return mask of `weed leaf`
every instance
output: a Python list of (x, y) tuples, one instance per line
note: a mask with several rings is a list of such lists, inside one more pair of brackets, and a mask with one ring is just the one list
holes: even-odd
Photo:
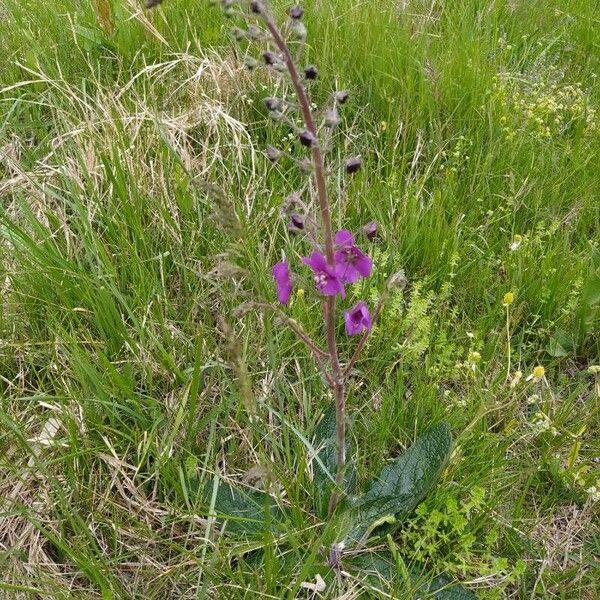
[(433, 485), (443, 469), (452, 450), (452, 437), (448, 424), (442, 422), (436, 425), (418, 438), (412, 446), (398, 458), (383, 468), (379, 476), (368, 485), (364, 494), (358, 498), (352, 510), (352, 528), (346, 539), (347, 544), (362, 544), (375, 528), (384, 523), (390, 523), (404, 517), (421, 502)]
[(215, 492), (213, 482), (208, 482), (204, 490), (204, 500), (213, 506), (213, 512), (220, 521), (227, 521), (225, 531), (234, 535), (243, 535), (247, 537), (261, 536), (268, 531), (275, 533), (281, 532), (281, 527), (286, 515), (286, 511), (278, 505), (274, 497), (259, 490), (243, 489), (230, 485), (220, 480)]

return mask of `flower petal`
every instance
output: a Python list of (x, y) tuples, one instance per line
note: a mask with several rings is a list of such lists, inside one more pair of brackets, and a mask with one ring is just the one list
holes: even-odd
[(286, 304), (289, 300), (292, 290), (292, 282), (288, 264), (285, 259), (280, 261), (273, 266), (272, 273), (276, 286), (278, 299), (281, 304)]
[(343, 248), (346, 247), (350, 247), (354, 245), (354, 238), (351, 232), (347, 230), (341, 230), (336, 233), (334, 240), (336, 245)]

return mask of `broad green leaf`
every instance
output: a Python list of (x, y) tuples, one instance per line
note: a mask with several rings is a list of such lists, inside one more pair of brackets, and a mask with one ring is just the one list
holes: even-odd
[[(387, 552), (366, 552), (352, 559), (348, 566), (352, 567), (359, 576), (366, 577), (371, 584), (378, 586), (393, 587), (394, 584), (402, 584), (406, 587), (405, 576), (398, 569), (397, 564), (391, 553)], [(429, 597), (438, 600), (476, 600), (476, 595), (455, 583), (448, 577), (444, 575), (437, 575), (431, 579), (426, 573), (414, 570), (410, 570), (410, 584), (415, 593), (415, 598)]]
[[(225, 531), (232, 534), (242, 534), (246, 536), (260, 536), (268, 530), (275, 534), (282, 529), (281, 525), (285, 518), (287, 512), (277, 504), (275, 498), (261, 491), (234, 487), (220, 480), (214, 498), (214, 512), (219, 521), (227, 521)], [(213, 482), (208, 482), (204, 491), (204, 499), (210, 505), (213, 498)]]
[[(315, 506), (317, 514), (322, 517), (327, 516), (328, 505), (336, 474), (337, 464), (336, 412), (334, 403), (330, 403), (315, 430), (313, 445), (321, 464), (317, 460), (313, 461)], [(348, 444), (346, 444), (346, 457), (345, 490), (348, 495), (355, 492), (357, 476), (354, 461)]]
[(402, 518), (412, 511), (423, 499), (434, 484), (445, 466), (452, 448), (452, 438), (449, 426), (445, 423), (439, 423), (417, 439), (411, 447), (398, 458), (383, 468), (379, 476), (368, 485), (365, 493), (359, 497), (351, 510), (352, 527), (344, 541), (348, 545), (364, 543), (374, 528), (384, 523), (389, 523)]

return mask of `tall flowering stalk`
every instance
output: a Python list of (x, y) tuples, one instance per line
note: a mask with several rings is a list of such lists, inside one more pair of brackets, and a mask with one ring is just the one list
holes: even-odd
[[(346, 381), (349, 371), (344, 371), (339, 360), (336, 335), (336, 296), (345, 297), (345, 284), (355, 282), (361, 277), (370, 276), (372, 262), (355, 244), (351, 233), (342, 229), (334, 237), (323, 150), (306, 88), (290, 49), (271, 13), (260, 0), (254, 0), (250, 3), (251, 11), (262, 19), (285, 65), (295, 92), (305, 129), (301, 130), (298, 135), (301, 143), (310, 148), (314, 180), (316, 189), (323, 240), (324, 255), (316, 249), (302, 261), (312, 269), (316, 288), (323, 297), (322, 303), (327, 345), (327, 362), (330, 369), (327, 380), (333, 392), (336, 410), (337, 461), (336, 487), (331, 494), (329, 508), (330, 515), (335, 511), (345, 479), (346, 461)], [(362, 302), (346, 313), (346, 332), (351, 335), (362, 334), (365, 339), (371, 329), (371, 318), (366, 304)], [(289, 272), (280, 271), (274, 275), (281, 302), (281, 290), (287, 290), (290, 284)], [(295, 5), (289, 12), (292, 21), (300, 22), (303, 14), (301, 7)], [(315, 79), (318, 73), (313, 65), (304, 70), (307, 79)], [(336, 105), (345, 102), (348, 96), (344, 91), (334, 94)], [(357, 171), (361, 164), (355, 159), (346, 169), (351, 172)], [(327, 115), (332, 126), (336, 125), (335, 121), (336, 111), (335, 106)], [(296, 24), (295, 28), (303, 32), (303, 27)], [(267, 62), (271, 55), (265, 54)]]
[[(252, 304), (257, 309), (274, 308), (309, 349), (333, 393), (336, 413), (336, 485), (331, 494), (329, 504), (329, 514), (334, 514), (344, 487), (346, 464), (346, 410), (347, 380), (365, 344), (382, 305), (381, 300), (372, 315), (366, 303), (362, 300), (344, 312), (344, 324), (346, 335), (361, 337), (351, 358), (344, 364), (340, 363), (336, 333), (338, 321), (338, 296), (343, 300), (346, 296), (346, 286), (354, 284), (372, 273), (372, 259), (356, 244), (354, 235), (346, 229), (333, 233), (325, 160), (325, 145), (316, 122), (321, 119), (325, 130), (330, 133), (340, 122), (338, 110), (348, 99), (349, 93), (341, 89), (332, 93), (331, 104), (320, 117), (312, 108), (307, 89), (307, 82), (318, 78), (318, 70), (313, 64), (300, 69), (287, 40), (290, 35), (301, 47), (306, 38), (306, 29), (302, 21), (304, 11), (299, 5), (288, 9), (288, 20), (285, 29), (279, 26), (272, 13), (261, 0), (220, 0), (224, 15), (231, 18), (241, 17), (245, 23), (245, 28), (236, 27), (232, 29), (233, 36), (240, 42), (266, 42), (269, 47), (258, 60), (248, 53), (244, 62), (250, 71), (262, 66), (276, 73), (287, 74), (292, 85), (297, 103), (288, 102), (285, 98), (268, 97), (263, 100), (273, 120), (286, 124), (293, 128), (300, 144), (309, 150), (311, 159), (295, 160), (301, 170), (313, 178), (318, 208), (316, 219), (320, 225), (318, 236), (311, 226), (316, 221), (308, 213), (308, 207), (302, 204), (299, 194), (293, 194), (288, 208), (289, 232), (296, 234), (305, 234), (312, 246), (312, 251), (302, 259), (303, 265), (312, 271), (316, 292), (321, 298), (326, 347), (322, 348), (280, 309), (260, 301)], [(285, 258), (272, 267), (272, 275), (275, 281), (277, 299), (282, 306), (288, 303), (292, 293), (294, 276), (289, 261)], [(344, 169), (351, 176), (361, 168), (360, 157), (352, 157), (345, 160)], [(265, 153), (270, 161), (276, 162), (286, 153), (269, 145)], [(377, 226), (373, 221), (363, 228), (362, 235), (371, 241), (376, 236)], [(297, 127), (294, 115), (299, 115), (302, 125)], [(157, 0), (149, 0), (148, 4), (158, 4)]]
[[(357, 352), (344, 369), (340, 363), (336, 336), (337, 314), (337, 297), (346, 298), (345, 286), (371, 274), (372, 261), (355, 243), (352, 233), (344, 229), (334, 234), (332, 220), (323, 147), (305, 82), (318, 77), (317, 67), (310, 65), (301, 73), (286, 40), (271, 11), (259, 0), (252, 0), (249, 4), (250, 12), (262, 21), (277, 52), (267, 51), (262, 55), (266, 66), (279, 71), (284, 64), (292, 84), (303, 126), (296, 131), (300, 143), (309, 149), (318, 206), (322, 245), (313, 239), (314, 250), (301, 261), (312, 270), (316, 289), (322, 298), (322, 308), (326, 339), (326, 350), (321, 350), (315, 341), (301, 337), (316, 356), (325, 357), (319, 364), (333, 393), (336, 411), (336, 428), (337, 458), (336, 487), (330, 496), (329, 515), (335, 511), (344, 483), (346, 467), (346, 382), (352, 366), (358, 358)], [(372, 326), (372, 319), (366, 304), (361, 302), (345, 313), (346, 332), (350, 335), (363, 335), (358, 349), (363, 347)], [(287, 260), (283, 260), (272, 268), (280, 303), (286, 304), (291, 294), (292, 276)], [(291, 32), (303, 43), (307, 31), (302, 23), (303, 9), (294, 5), (289, 11)], [(325, 127), (332, 128), (338, 124), (337, 107), (348, 99), (346, 91), (337, 91), (333, 96), (333, 106), (325, 114)], [(278, 99), (266, 98), (265, 103), (275, 119), (286, 116), (281, 110), (286, 104)], [(345, 168), (348, 173), (355, 173), (361, 167), (360, 158), (347, 160)], [(290, 229), (303, 230), (303, 220), (297, 215), (291, 215)], [(271, 160), (278, 160), (281, 152), (270, 147), (266, 152)], [(252, 37), (255, 32), (251, 25), (243, 35)], [(225, 2), (225, 11), (232, 5)]]

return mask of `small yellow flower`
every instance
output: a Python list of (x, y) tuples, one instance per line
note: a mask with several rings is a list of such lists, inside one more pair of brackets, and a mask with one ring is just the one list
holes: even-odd
[(503, 306), (507, 307), (511, 305), (513, 303), (514, 299), (514, 293), (512, 292), (508, 292), (504, 294), (503, 299)]
[(588, 371), (590, 374), (599, 375), (600, 375), (600, 365), (590, 365), (592, 366), (588, 367)]
[(545, 369), (543, 366), (539, 365), (535, 367), (534, 368), (531, 374), (527, 377), (527, 381), (529, 381), (533, 380), (534, 384), (539, 382), (544, 378), (545, 374)]
[(381, 121), (380, 123), (380, 127), (381, 131), (385, 131), (387, 128), (387, 122), (385, 121)]
[(305, 294), (305, 290), (302, 288), (298, 288), (297, 292), (296, 293), (299, 298), (303, 298)]

